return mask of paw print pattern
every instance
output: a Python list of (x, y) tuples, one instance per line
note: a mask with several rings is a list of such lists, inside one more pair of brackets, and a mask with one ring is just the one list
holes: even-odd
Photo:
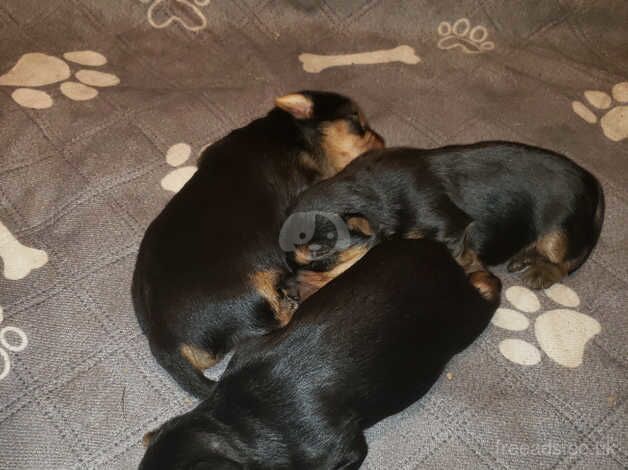
[[(581, 302), (575, 291), (559, 283), (544, 291), (547, 297), (564, 308), (543, 311), (534, 321), (534, 333), (540, 349), (551, 359), (560, 365), (569, 368), (575, 368), (581, 366), (587, 344), (593, 337), (601, 332), (601, 326), (594, 318), (571, 309), (577, 307)], [(541, 310), (541, 302), (534, 292), (522, 286), (512, 286), (506, 290), (505, 297), (516, 310), (508, 308), (498, 308), (491, 322), (500, 328), (515, 332), (527, 330), (531, 324), (527, 315)], [(538, 364), (542, 359), (541, 350), (531, 343), (517, 338), (506, 338), (499, 343), (499, 350), (506, 358), (515, 363), (526, 366)]]
[[(628, 105), (619, 105), (616, 103), (628, 103), (628, 82), (622, 82), (612, 86), (611, 95), (605, 92), (596, 90), (588, 90), (583, 93), (589, 105), (598, 110), (608, 110), (599, 120), (604, 135), (609, 139), (616, 142), (628, 138)], [(572, 102), (572, 109), (577, 115), (590, 124), (596, 124), (599, 118), (583, 103), (577, 100)]]
[(7, 86), (20, 87), (13, 91), (11, 95), (14, 101), (24, 107), (34, 109), (43, 109), (50, 108), (53, 104), (53, 99), (48, 92), (32, 88), (46, 86), (60, 82), (60, 92), (72, 101), (84, 101), (94, 99), (98, 94), (98, 88), (118, 85), (120, 81), (118, 77), (112, 74), (90, 69), (80, 69), (74, 75), (76, 81), (70, 79), (72, 72), (68, 63), (69, 62), (85, 66), (99, 67), (107, 63), (106, 57), (95, 51), (83, 50), (63, 53), (64, 60), (55, 56), (37, 52), (24, 54), (9, 71), (0, 77), (0, 86)]
[(197, 170), (197, 166), (191, 165), (181, 166), (191, 157), (191, 148), (189, 144), (185, 143), (177, 143), (169, 148), (166, 154), (166, 160), (169, 165), (176, 168), (161, 179), (161, 187), (166, 190), (175, 193), (181, 189), (194, 174)]
[(204, 29), (207, 25), (207, 19), (199, 7), (207, 6), (211, 0), (140, 0), (143, 4), (151, 3), (147, 13), (148, 22), (153, 27), (157, 29), (166, 28), (174, 22), (178, 23), (188, 30), (194, 32)]
[[(19, 328), (11, 326), (6, 326), (0, 330), (0, 380), (4, 379), (9, 374), (11, 367), (11, 363), (9, 353), (6, 351), (15, 352), (20, 352), (26, 348), (28, 344), (28, 339), (24, 331)], [(0, 306), (0, 323), (3, 323), (3, 310)], [(12, 336), (16, 338), (11, 339)]]
[(468, 54), (477, 54), (494, 49), (495, 45), (492, 41), (487, 41), (488, 33), (487, 29), (483, 25), (478, 25), (472, 28), (469, 19), (465, 18), (460, 18), (452, 24), (446, 21), (441, 22), (438, 27), (438, 33), (441, 38), (438, 43), (439, 48), (445, 50), (452, 49), (458, 47)]

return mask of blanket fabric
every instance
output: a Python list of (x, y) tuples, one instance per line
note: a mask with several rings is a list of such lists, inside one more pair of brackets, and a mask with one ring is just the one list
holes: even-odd
[(265, 0), (6, 0), (0, 3), (0, 424), (0, 469), (135, 469), (142, 454), (141, 435), (167, 419), (194, 404), (154, 362), (133, 314), (129, 290), (136, 252), (145, 228), (193, 172), (201, 148), (270, 109), (275, 96), (301, 89), (332, 89), (356, 98), (389, 145), (431, 147), (484, 140), (511, 140), (537, 145), (565, 154), (600, 177), (606, 191), (606, 219), (600, 242), (589, 262), (563, 283), (546, 291), (532, 292), (522, 287), (518, 278), (496, 270), (505, 280), (504, 304), (483, 336), (451, 364), (426, 398), (369, 430), (366, 469), (481, 468), (627, 469), (628, 463), (627, 374), (628, 202), (628, 2), (607, 0), (418, 0), (398, 2), (378, 0), (269, 1)]

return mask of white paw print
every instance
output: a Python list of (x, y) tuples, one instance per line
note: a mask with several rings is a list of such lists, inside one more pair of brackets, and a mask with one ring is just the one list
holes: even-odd
[(19, 87), (12, 92), (11, 96), (15, 102), (24, 107), (35, 109), (43, 109), (50, 108), (53, 104), (53, 98), (48, 92), (32, 88), (46, 86), (60, 82), (60, 92), (68, 98), (75, 101), (84, 101), (93, 99), (99, 94), (97, 87), (108, 87), (118, 85), (120, 81), (118, 77), (112, 74), (90, 69), (81, 69), (75, 72), (74, 76), (77, 81), (68, 80), (73, 75), (68, 62), (74, 63), (85, 66), (98, 67), (107, 63), (106, 57), (96, 51), (85, 50), (68, 52), (63, 54), (64, 60), (55, 56), (37, 52), (24, 54), (8, 72), (0, 76), (0, 86), (6, 86)]
[(181, 166), (191, 157), (191, 148), (189, 144), (185, 143), (177, 143), (170, 147), (166, 154), (166, 160), (169, 165), (176, 168), (161, 179), (161, 187), (166, 190), (175, 193), (181, 189), (194, 174), (197, 170), (197, 166), (191, 165)]
[[(628, 82), (620, 82), (613, 86), (611, 91), (611, 95), (605, 92), (596, 90), (590, 90), (583, 92), (588, 103), (593, 107), (599, 110), (605, 110), (609, 109), (599, 120), (602, 129), (605, 136), (609, 139), (616, 142), (620, 141), (628, 137), (628, 105), (619, 105), (616, 103), (628, 103)], [(590, 124), (594, 124), (598, 122), (598, 117), (583, 103), (577, 100), (572, 102), (572, 109), (577, 115)]]
[(487, 29), (483, 25), (478, 25), (472, 28), (469, 19), (465, 18), (460, 18), (452, 25), (446, 21), (441, 22), (438, 27), (438, 33), (441, 38), (438, 43), (438, 48), (446, 50), (458, 47), (468, 54), (477, 54), (494, 49), (495, 45), (492, 41), (487, 41), (488, 33)]
[[(555, 362), (565, 367), (572, 368), (579, 367), (582, 363), (585, 350), (590, 339), (601, 332), (601, 326), (595, 319), (585, 314), (569, 309), (576, 307), (581, 303), (575, 291), (562, 284), (555, 284), (544, 292), (550, 299), (564, 308), (543, 311), (534, 321), (534, 331), (537, 342), (543, 352)], [(541, 303), (538, 297), (533, 291), (522, 286), (512, 286), (505, 291), (505, 297), (517, 310), (506, 308), (498, 308), (492, 320), (493, 325), (511, 331), (523, 331), (529, 329), (530, 321), (524, 313), (530, 314), (541, 310)], [(518, 338), (506, 338), (499, 343), (499, 350), (506, 358), (515, 363), (527, 366), (538, 364), (542, 359), (541, 351), (534, 345)]]
[[(19, 352), (25, 349), (29, 343), (26, 334), (19, 328), (10, 326), (6, 326), (0, 330), (0, 360), (1, 364), (0, 371), (0, 380), (4, 379), (9, 374), (11, 367), (11, 362), (7, 350), (13, 352)], [(15, 335), (18, 339), (17, 342), (9, 340), (9, 334)], [(3, 320), (3, 310), (0, 306), (0, 324)]]

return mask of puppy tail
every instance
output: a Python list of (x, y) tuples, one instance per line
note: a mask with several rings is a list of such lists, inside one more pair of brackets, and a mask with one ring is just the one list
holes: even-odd
[(153, 350), (154, 355), (161, 366), (166, 369), (179, 385), (182, 388), (188, 393), (201, 400), (208, 398), (213, 392), (217, 382), (207, 378), (177, 351), (157, 351)]

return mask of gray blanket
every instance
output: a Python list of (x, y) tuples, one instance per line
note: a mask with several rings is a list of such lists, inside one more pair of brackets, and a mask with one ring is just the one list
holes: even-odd
[(521, 141), (564, 153), (597, 175), (606, 189), (607, 213), (601, 240), (591, 259), (575, 274), (548, 291), (531, 292), (501, 270), (506, 286), (502, 307), (483, 336), (450, 364), (442, 378), (422, 401), (370, 429), (366, 469), (463, 468), (540, 468), (619, 469), (628, 467), (627, 375), (628, 205), (628, 2), (620, 0), (438, 1), (317, 0), (287, 1), (246, 0), (5, 0), (0, 3), (0, 339), (0, 469), (135, 469), (142, 454), (141, 435), (194, 404), (154, 362), (134, 318), (129, 291), (136, 250), (146, 226), (194, 171), (197, 156), (203, 147), (268, 110), (277, 95), (304, 88), (337, 90), (355, 97), (389, 144), (430, 147), (492, 139)]

